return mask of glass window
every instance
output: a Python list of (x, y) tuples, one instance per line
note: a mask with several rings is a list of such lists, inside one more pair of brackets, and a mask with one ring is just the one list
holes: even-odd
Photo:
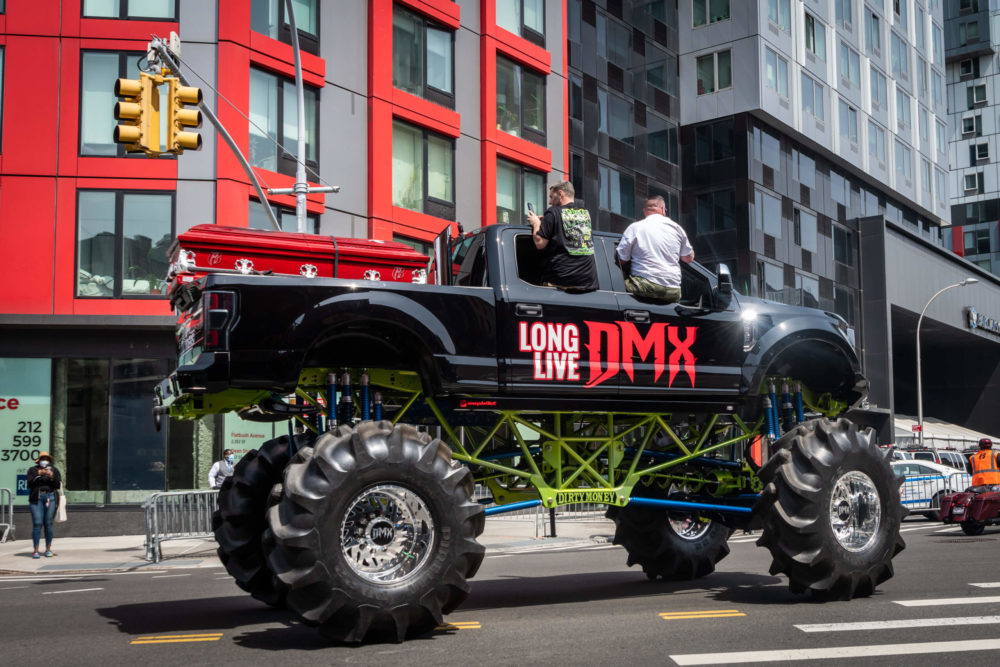
[(599, 164), (598, 169), (599, 202), (600, 208), (634, 220), (635, 199), (634, 182), (633, 177), (622, 173), (611, 167)]
[(851, 29), (853, 17), (853, 0), (836, 0), (836, 19), (838, 23), (849, 30)]
[(632, 102), (609, 93), (608, 100), (608, 133), (610, 137), (628, 144), (633, 145), (633, 119), (634, 115)]
[(790, 33), (791, 18), (790, 15), (790, 0), (768, 0), (768, 16), (769, 20), (777, 25), (783, 32)]
[(990, 228), (978, 228), (973, 230), (965, 232), (964, 237), (965, 255), (972, 255), (987, 254), (991, 252), (990, 233)]
[(901, 178), (906, 182), (910, 182), (912, 178), (911, 149), (906, 146), (897, 140), (895, 143), (895, 167), (897, 176)]
[(906, 42), (896, 33), (892, 32), (891, 54), (892, 68), (894, 76), (901, 78), (908, 79), (909, 71), (909, 51)]
[[(251, 30), (288, 44), (292, 43), (290, 26), (286, 12), (286, 0), (250, 0)], [(299, 34), (300, 45), (302, 49), (311, 53), (318, 54), (319, 50), (319, 0), (292, 0), (295, 24)]]
[(174, 237), (173, 211), (174, 194), (158, 192), (80, 190), (77, 199), (77, 297), (126, 298), (160, 296), (168, 268), (167, 252)]
[(716, 232), (735, 228), (735, 191), (730, 189), (709, 193), (697, 194), (696, 199), (697, 230), (699, 234)]
[(936, 122), (936, 148), (938, 153), (945, 153), (947, 149), (946, 126), (940, 122)]
[(819, 283), (817, 278), (811, 277), (796, 273), (795, 278), (795, 288), (799, 292), (798, 296), (800, 297), (799, 304), (806, 307), (815, 308), (819, 308)]
[(765, 48), (765, 58), (766, 80), (767, 86), (774, 90), (783, 97), (788, 97), (788, 64), (787, 60), (777, 55), (777, 53), (769, 48)]
[(931, 74), (932, 92), (932, 97), (933, 105), (938, 109), (943, 109), (945, 103), (943, 77), (938, 73), (932, 70)]
[(818, 120), (822, 121), (825, 119), (823, 86), (803, 72), (802, 77), (802, 99), (803, 111), (812, 115)]
[(928, 196), (931, 192), (932, 186), (932, 172), (931, 163), (925, 159), (922, 162), (922, 189)]
[[(249, 139), (249, 163), (254, 166), (288, 175), (294, 175), (296, 169), (297, 137), (297, 102), (294, 82), (258, 69), (250, 68)], [(315, 178), (318, 167), (317, 152), (317, 137), (318, 91), (306, 85), (304, 89), (305, 112), (306, 168)], [(281, 142), (278, 146), (279, 130)]]
[(928, 87), (928, 64), (924, 59), (918, 56), (917, 61), (918, 92), (921, 99), (926, 99)]
[(886, 147), (885, 143), (886, 139), (885, 130), (873, 121), (869, 120), (869, 153), (872, 158), (884, 163), (886, 158)]
[(794, 211), (794, 242), (806, 250), (814, 253), (817, 252), (817, 215), (811, 212), (803, 209), (796, 208)]
[(907, 131), (907, 128), (911, 127), (911, 98), (900, 88), (896, 88), (896, 95), (897, 98), (896, 103), (898, 130), (901, 133)]
[(944, 55), (943, 32), (939, 26), (932, 22), (932, 41), (934, 53), (934, 63), (940, 67), (944, 67)]
[(845, 42), (841, 42), (839, 63), (841, 79), (856, 87), (860, 87), (860, 58), (859, 54), (848, 46)]
[(929, 144), (929, 137), (928, 114), (927, 110), (921, 107), (918, 107), (918, 122), (919, 134), (922, 148), (926, 148)]
[(523, 37), (540, 46), (544, 46), (545, 27), (544, 22), (544, 0), (496, 0), (496, 25), (516, 35)]
[(758, 277), (760, 284), (761, 296), (780, 301), (784, 290), (784, 272), (782, 266), (768, 262), (758, 262)]
[(835, 201), (846, 206), (849, 204), (849, 182), (845, 177), (835, 170), (831, 168), (830, 173), (830, 186), (831, 198)]
[(854, 303), (854, 295), (853, 290), (844, 287), (836, 286), (834, 290), (834, 312), (842, 317), (852, 326), (855, 324)]
[[(262, 203), (256, 199), (250, 199), (248, 212), (249, 228), (257, 229), (274, 230)], [(291, 232), (298, 232), (296, 210), (271, 203), (271, 207), (277, 217), (282, 231)], [(319, 224), (319, 216), (315, 214), (307, 214), (306, 218), (305, 233), (318, 234), (320, 229)]]
[(943, 170), (935, 169), (935, 192), (937, 201), (939, 206), (944, 206), (947, 200), (946, 176)]
[(397, 88), (450, 108), (454, 108), (453, 67), (454, 44), (452, 32), (444, 29), (416, 14), (395, 5), (393, 19), (393, 85)]
[(764, 164), (774, 169), (780, 169), (780, 140), (766, 131), (759, 128), (754, 128), (755, 157)]
[(797, 149), (793, 149), (792, 154), (792, 173), (793, 179), (810, 188), (815, 188), (815, 160)]
[(114, 131), (117, 124), (113, 112), (117, 99), (113, 92), (116, 78), (138, 79), (140, 75), (136, 65), (142, 55), (109, 51), (84, 51), (81, 55), (80, 145), (80, 156), (125, 156), (125, 146), (113, 142)]
[(396, 120), (393, 124), (393, 144), (392, 177), (393, 205), (447, 219), (454, 219), (454, 144), (453, 140)]
[(730, 0), (693, 0), (693, 24), (695, 27), (730, 19)]
[(655, 48), (647, 41), (645, 62), (646, 72), (646, 82), (673, 95), (678, 95), (677, 57)]
[(765, 233), (776, 238), (781, 238), (783, 225), (781, 199), (760, 189), (756, 190), (756, 214), (755, 224), (756, 228), (761, 230)]
[(833, 239), (834, 261), (850, 266), (854, 266), (853, 237), (852, 232), (838, 225), (833, 225)]
[(496, 222), (503, 223), (523, 224), (527, 213), (526, 204), (531, 203), (540, 216), (547, 204), (544, 174), (503, 159), (497, 159), (497, 215)]
[(865, 43), (869, 54), (880, 55), (881, 43), (880, 20), (878, 15), (866, 7), (865, 16)]
[(731, 119), (720, 122), (700, 125), (695, 127), (696, 147), (696, 164), (704, 163), (731, 158), (735, 156), (733, 125)]
[(529, 69), (503, 57), (497, 57), (497, 128), (512, 135), (522, 137), (538, 143), (545, 143), (545, 78)]
[(822, 60), (826, 61), (826, 51), (825, 26), (817, 19), (807, 12), (805, 14), (805, 39), (806, 49), (814, 54)]
[(696, 62), (697, 84), (698, 95), (705, 94), (732, 87), (731, 50), (724, 51), (698, 57)]
[(598, 54), (620, 67), (626, 68), (630, 67), (631, 40), (632, 32), (628, 27), (606, 17), (602, 14), (597, 14), (596, 21)]
[(851, 144), (858, 144), (857, 110), (841, 98), (839, 107), (840, 109), (840, 129), (840, 136), (845, 139), (849, 140)]
[(986, 103), (986, 88), (985, 84), (978, 84), (980, 85), (969, 86), (967, 89), (967, 106), (971, 109), (976, 105)]
[(177, 0), (83, 0), (83, 17), (158, 20), (166, 20), (173, 21), (177, 19)]
[(907, 26), (907, 4), (909, 0), (893, 0), (893, 6), (897, 24), (901, 26), (905, 32)]
[(963, 46), (970, 43), (974, 43), (979, 41), (979, 26), (978, 21), (971, 21), (967, 22), (959, 23), (959, 44)]
[(926, 49), (925, 30), (925, 14), (923, 8), (917, 3), (916, 8), (915, 34), (916, 33), (915, 43), (918, 51), (922, 52)]
[(672, 123), (651, 112), (647, 112), (647, 152), (672, 164), (678, 164), (678, 154), (677, 127)]
[(871, 70), (870, 82), (872, 106), (876, 108), (888, 109), (887, 88), (887, 80), (885, 76), (872, 65)]

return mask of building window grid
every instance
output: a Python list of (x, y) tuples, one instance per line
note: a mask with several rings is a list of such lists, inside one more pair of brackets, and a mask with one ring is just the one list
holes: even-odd
[[(114, 142), (113, 138), (116, 121), (112, 115), (115, 103), (114, 88), (114, 78), (138, 78), (137, 64), (142, 56), (138, 53), (117, 51), (83, 50), (80, 59), (80, 92), (79, 155), (84, 156), (122, 157), (127, 155), (125, 146)], [(165, 101), (165, 93), (161, 97), (161, 106)]]
[(692, 15), (693, 27), (697, 27), (731, 19), (730, 18), (730, 0), (693, 0), (692, 5)]
[(454, 140), (431, 131), (399, 120), (393, 120), (392, 190), (393, 194), (393, 205), (452, 221), (455, 214), (454, 183), (455, 165)]
[(861, 82), (860, 75), (860, 55), (853, 49), (848, 46), (846, 42), (841, 42), (839, 64), (841, 80), (860, 89)]
[(823, 86), (808, 75), (804, 73), (802, 75), (802, 101), (803, 111), (812, 115), (819, 121), (825, 121), (825, 102)]
[[(251, 30), (290, 45), (292, 43), (291, 28), (287, 18), (285, 0), (251, 0), (250, 6), (251, 22)], [(303, 50), (313, 54), (319, 54), (319, 10), (320, 0), (292, 0), (293, 7), (300, 45)]]
[(497, 83), (496, 102), (497, 128), (502, 131), (544, 145), (546, 138), (546, 81), (544, 76), (520, 64), (498, 55), (497, 60)]
[(870, 81), (871, 99), (872, 107), (876, 109), (888, 109), (887, 86), (887, 77), (883, 74), (872, 65), (870, 72)]
[[(295, 175), (297, 165), (296, 153), (298, 146), (297, 123), (290, 119), (297, 117), (297, 99), (294, 81), (261, 69), (250, 67), (249, 147), (249, 161), (252, 166), (287, 175)], [(319, 90), (310, 86), (304, 86), (306, 156), (301, 156), (310, 177), (318, 179), (318, 144)]]
[(765, 47), (765, 61), (766, 85), (783, 97), (788, 98), (788, 61), (769, 48)]
[[(178, 14), (179, 0), (161, 0), (157, 1), (143, 0), (118, 0), (111, 2), (104, 0), (84, 0), (81, 4), (81, 17), (86, 18), (106, 18), (126, 20), (159, 21), (177, 21)], [(4, 12), (4, 7), (0, 4), (0, 13)]]
[(909, 48), (905, 40), (898, 35), (894, 30), (891, 34), (892, 43), (891, 54), (892, 70), (895, 77), (909, 80)]
[(911, 99), (909, 95), (904, 92), (901, 88), (896, 88), (896, 104), (897, 132), (900, 133), (908, 132), (911, 127)]
[(790, 0), (768, 0), (768, 20), (773, 23), (781, 30), (787, 33), (791, 32), (791, 17)]
[(853, 7), (852, 7), (854, 0), (836, 0), (836, 5), (835, 14), (837, 23), (847, 30), (851, 30), (853, 21)]
[(545, 174), (508, 160), (497, 159), (497, 223), (522, 223), (527, 212), (526, 206), (530, 203), (539, 214), (546, 208)]
[(895, 144), (895, 168), (897, 175), (903, 179), (904, 183), (908, 186), (912, 183), (912, 162), (911, 164), (912, 154), (911, 149), (898, 140)]
[(496, 25), (541, 47), (545, 47), (545, 21), (544, 0), (496, 0)]
[(858, 141), (858, 118), (857, 111), (852, 105), (848, 104), (845, 100), (841, 99), (839, 104), (840, 110), (839, 118), (840, 122), (839, 132), (841, 137), (849, 140), (852, 145), (857, 145)]
[(869, 120), (869, 152), (872, 157), (884, 164), (886, 157), (886, 131), (873, 121)]
[(865, 16), (865, 44), (869, 54), (880, 55), (881, 51), (881, 44), (880, 21), (879, 16), (870, 9), (866, 7)]
[(805, 46), (807, 51), (812, 53), (821, 60), (826, 61), (826, 38), (825, 25), (817, 19), (811, 13), (805, 12)]

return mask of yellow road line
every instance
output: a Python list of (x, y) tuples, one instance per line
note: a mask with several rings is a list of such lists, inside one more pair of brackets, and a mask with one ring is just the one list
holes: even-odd
[(223, 633), (213, 633), (209, 634), (174, 635), (141, 637), (130, 642), (131, 644), (179, 643), (194, 642), (217, 641), (222, 638)]
[(683, 615), (673, 615), (659, 614), (663, 620), (677, 620), (696, 619), (719, 618), (743, 617), (747, 614), (737, 612), (735, 613), (703, 613)]
[(666, 612), (661, 612), (658, 614), (662, 617), (681, 615), (687, 616), (688, 615), (716, 614), (725, 613), (739, 613), (739, 611), (734, 609), (729, 610), (712, 610), (690, 611)]
[(436, 627), (435, 630), (449, 630), (472, 629), (481, 629), (482, 627), (480, 622), (476, 621), (469, 621), (467, 622), (462, 622), (446, 623)]

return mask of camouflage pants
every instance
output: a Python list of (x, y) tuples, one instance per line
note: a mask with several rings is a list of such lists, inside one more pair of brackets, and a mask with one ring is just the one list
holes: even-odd
[(654, 299), (670, 303), (679, 301), (681, 297), (681, 291), (680, 287), (667, 287), (651, 281), (641, 276), (631, 276), (626, 279), (627, 291), (639, 297)]

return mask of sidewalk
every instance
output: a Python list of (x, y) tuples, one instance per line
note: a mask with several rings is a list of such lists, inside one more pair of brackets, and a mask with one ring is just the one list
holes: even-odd
[[(161, 569), (223, 567), (216, 554), (216, 543), (212, 537), (166, 541), (162, 543), (162, 559), (158, 564), (145, 560), (145, 535), (135, 535), (100, 537), (58, 538), (58, 526), (53, 546), (54, 558), (32, 559), (31, 535), (19, 535), (17, 540), (0, 544), (0, 576), (16, 574), (34, 574), (99, 571), (131, 571), (143, 569)], [(544, 545), (570, 546), (610, 541), (615, 529), (610, 520), (558, 523), (556, 538), (535, 538), (535, 521), (487, 519), (485, 531), (478, 539), (490, 551), (528, 549)]]

